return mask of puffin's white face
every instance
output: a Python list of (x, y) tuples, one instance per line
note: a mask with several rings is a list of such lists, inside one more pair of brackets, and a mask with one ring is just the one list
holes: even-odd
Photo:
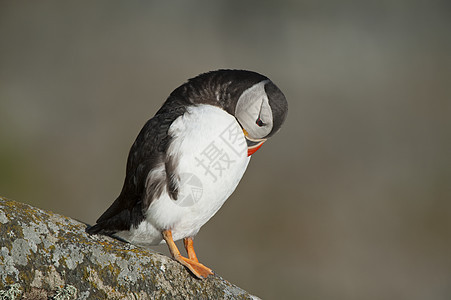
[(273, 125), (273, 116), (271, 107), (269, 104), (269, 99), (264, 87), (270, 80), (265, 80), (254, 85), (243, 92), (237, 102), (235, 110), (235, 116), (243, 128), (243, 131), (246, 137), (248, 144), (248, 155), (251, 155), (260, 148), (261, 145), (265, 142), (268, 135), (272, 131)]

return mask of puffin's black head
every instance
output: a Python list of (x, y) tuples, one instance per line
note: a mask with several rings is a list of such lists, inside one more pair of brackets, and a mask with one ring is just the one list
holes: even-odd
[(288, 107), (287, 102), (284, 95), (276, 85), (266, 77), (258, 73), (244, 70), (218, 70), (199, 75), (191, 79), (172, 93), (170, 99), (186, 99), (189, 104), (207, 104), (219, 106), (230, 114), (235, 116), (242, 128), (246, 138), (248, 146), (248, 155), (252, 154), (271, 136), (278, 131), (286, 118)]
[(267, 78), (265, 78), (251, 85), (240, 94), (236, 102), (234, 114), (236, 118), (242, 127), (248, 144), (248, 155), (251, 155), (260, 148), (263, 143), (280, 129), (287, 116), (288, 106), (285, 96), (275, 84)]

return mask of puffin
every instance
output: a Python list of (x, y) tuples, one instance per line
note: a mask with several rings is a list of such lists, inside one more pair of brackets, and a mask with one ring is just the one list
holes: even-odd
[[(194, 238), (201, 228), (221, 207), (236, 188), (244, 173), (252, 156), (262, 145), (265, 141), (279, 131), (287, 116), (288, 106), (286, 98), (280, 89), (269, 79), (265, 76), (253, 71), (222, 69), (201, 74), (189, 80), (174, 90), (153, 117), (147, 121), (139, 133), (129, 152), (124, 183), (120, 194), (112, 204), (98, 219), (95, 225), (86, 228), (87, 233), (114, 236), (133, 244), (144, 247), (166, 243), (173, 258), (188, 269), (195, 277), (202, 279), (214, 274), (212, 270), (199, 262), (193, 247)], [(174, 242), (182, 239), (188, 257), (182, 255)]]

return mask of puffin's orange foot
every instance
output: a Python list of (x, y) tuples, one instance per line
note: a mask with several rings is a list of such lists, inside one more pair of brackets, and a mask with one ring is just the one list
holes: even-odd
[(165, 230), (161, 233), (168, 246), (172, 257), (180, 263), (191, 271), (197, 278), (202, 279), (214, 274), (211, 269), (198, 262), (196, 255), (193, 248), (193, 243), (192, 238), (184, 238), (185, 247), (188, 253), (189, 257), (190, 258), (186, 258), (181, 255), (172, 237), (172, 230)]
[(200, 263), (190, 259), (182, 256), (177, 256), (179, 257), (175, 257), (175, 259), (190, 270), (197, 278), (202, 279), (214, 274), (212, 270), (209, 268)]

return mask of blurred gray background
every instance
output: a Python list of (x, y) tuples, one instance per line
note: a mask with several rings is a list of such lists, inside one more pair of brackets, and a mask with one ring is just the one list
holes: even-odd
[(213, 219), (202, 228), (196, 240), (196, 249), (201, 261), (226, 279), (265, 299), (451, 299), (451, 6), (449, 1), (190, 1), (26, 2), (0, 1), (0, 195), (91, 223), (112, 203), (122, 187), (128, 150), (142, 126), (156, 111), (172, 90), (189, 78), (203, 72), (220, 68), (250, 69), (267, 75), (283, 90), (289, 102), (289, 116), (282, 130), (257, 152), (237, 190)]

